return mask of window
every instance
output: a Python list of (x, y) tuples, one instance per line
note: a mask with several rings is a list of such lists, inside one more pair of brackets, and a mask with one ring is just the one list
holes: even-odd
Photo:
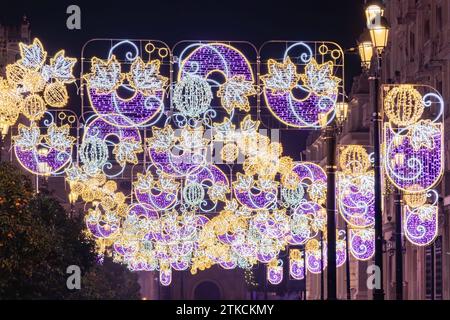
[(443, 28), (442, 21), (442, 7), (440, 6), (438, 6), (436, 10), (436, 23), (438, 31), (442, 31), (442, 26)]
[(410, 61), (412, 62), (414, 61), (415, 49), (415, 34), (412, 32), (410, 32), (410, 38), (409, 36), (410, 44)]
[(442, 237), (440, 236), (436, 238), (436, 239), (433, 245), (430, 246), (425, 249), (425, 269), (426, 275), (425, 277), (426, 299), (442, 300), (443, 296), (442, 271)]
[(424, 42), (428, 41), (430, 38), (430, 21), (428, 18), (425, 22), (424, 29)]

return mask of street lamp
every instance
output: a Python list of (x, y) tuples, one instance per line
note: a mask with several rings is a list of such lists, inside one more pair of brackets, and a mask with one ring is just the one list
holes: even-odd
[(366, 8), (365, 13), (366, 17), (367, 27), (370, 28), (371, 24), (372, 23), (374, 19), (378, 19), (384, 15), (384, 8), (381, 2), (377, 0), (372, 0), (367, 2), (366, 3)]
[[(387, 44), (389, 33), (389, 26), (387, 20), (383, 17), (384, 13), (384, 8), (380, 1), (367, 1), (365, 13), (368, 28), (373, 49), (376, 49), (376, 56), (371, 58), (376, 58), (376, 65), (372, 65), (369, 70), (369, 76), (371, 101), (373, 108), (373, 133), (374, 155), (374, 191), (375, 197), (374, 201), (375, 239), (375, 264), (380, 272), (380, 287), (374, 289), (373, 296), (375, 300), (384, 300), (383, 277), (383, 250), (382, 201), (381, 178), (381, 141), (380, 137), (381, 119), (379, 102), (381, 62), (382, 57), (382, 53)], [(367, 63), (366, 53), (370, 52), (367, 41), (361, 41), (366, 43), (366, 47), (360, 47), (366, 49), (366, 51), (359, 50), (363, 66), (365, 65), (370, 67), (370, 63)]]
[(373, 52), (374, 52), (371, 39), (370, 34), (368, 30), (366, 30), (360, 37), (358, 43), (358, 51), (361, 61), (361, 65), (365, 71), (370, 69), (371, 61), (373, 56)]
[(348, 117), (348, 103), (346, 102), (337, 102), (336, 105), (336, 120), (339, 126), (340, 125), (341, 127)]
[(327, 219), (327, 259), (328, 263), (327, 272), (327, 294), (328, 300), (334, 300), (337, 298), (336, 277), (336, 192), (336, 171), (337, 167), (336, 162), (336, 147), (337, 135), (339, 135), (346, 120), (348, 115), (348, 103), (344, 101), (336, 102), (335, 109), (335, 117), (325, 128), (325, 139), (327, 142), (327, 162), (326, 166), (327, 182), (327, 197), (326, 201)]
[(369, 31), (373, 47), (376, 49), (379, 54), (381, 54), (387, 45), (389, 33), (389, 25), (387, 19), (384, 17), (380, 17), (378, 23), (375, 21), (379, 18), (375, 18), (372, 22), (371, 26), (369, 29)]

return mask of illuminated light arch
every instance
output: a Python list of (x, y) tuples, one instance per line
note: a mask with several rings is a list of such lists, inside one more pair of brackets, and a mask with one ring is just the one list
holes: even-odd
[[(180, 56), (180, 63), (179, 67), (178, 80), (184, 77), (186, 73), (193, 74), (206, 78), (214, 72), (221, 72), (226, 78), (230, 78), (234, 76), (244, 76), (246, 81), (254, 82), (254, 77), (250, 62), (247, 59), (242, 52), (230, 45), (223, 43), (201, 43), (193, 44), (184, 49)], [(191, 48), (196, 48), (187, 55), (189, 56), (183, 57), (185, 51)]]

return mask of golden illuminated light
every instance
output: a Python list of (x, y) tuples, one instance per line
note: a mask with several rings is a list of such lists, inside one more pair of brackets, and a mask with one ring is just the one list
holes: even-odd
[(348, 107), (349, 107), (347, 102), (337, 102), (336, 105), (336, 117), (338, 122), (343, 123), (348, 117)]
[(373, 55), (373, 51), (372, 42), (370, 41), (365, 41), (358, 44), (358, 48), (359, 54), (361, 60), (361, 64), (366, 70), (370, 69), (371, 62)]
[(46, 86), (44, 92), (44, 99), (47, 104), (52, 107), (59, 108), (63, 107), (67, 104), (68, 100), (68, 93), (66, 88), (64, 84), (58, 81), (56, 81)]
[(384, 100), (384, 111), (389, 121), (398, 126), (407, 126), (416, 123), (422, 116), (424, 109), (424, 105), (421, 94), (411, 85), (400, 85), (392, 88), (387, 94)]
[(369, 156), (365, 148), (359, 145), (348, 145), (340, 151), (339, 162), (342, 171), (346, 174), (356, 175), (365, 173), (370, 167), (371, 165), (370, 161)]
[(24, 89), (29, 92), (33, 93), (37, 93), (43, 91), (46, 85), (46, 82), (41, 73), (35, 70), (27, 70), (21, 83)]
[(320, 250), (320, 245), (319, 241), (315, 239), (310, 239), (306, 244), (306, 250), (310, 252), (314, 252), (318, 250)]
[(221, 150), (221, 157), (223, 161), (228, 162), (232, 162), (236, 160), (239, 154), (239, 148), (233, 143), (226, 143)]
[(22, 107), (23, 114), (29, 119), (32, 121), (36, 121), (41, 119), (44, 115), (46, 110), (45, 102), (44, 101), (40, 96), (36, 94), (33, 94), (28, 96), (23, 100)]
[(403, 198), (405, 202), (409, 207), (414, 208), (420, 207), (427, 203), (427, 195), (426, 191), (423, 191), (421, 187), (419, 185), (415, 185), (408, 189), (408, 191), (404, 191)]
[(375, 24), (369, 28), (369, 30), (373, 47), (380, 53), (382, 52), (387, 45), (389, 33), (389, 27), (387, 21), (384, 17), (381, 17), (380, 22)]
[(375, 4), (371, 4), (366, 8), (365, 12), (367, 25), (369, 29), (372, 25), (372, 22), (377, 18), (381, 18), (384, 14), (384, 9), (381, 5)]
[(17, 93), (16, 89), (12, 86), (4, 79), (0, 78), (0, 124), (2, 127), (2, 131), (4, 130), (6, 135), (8, 130), (9, 126), (14, 125), (17, 120), (21, 110), (21, 106), (22, 100), (20, 94)]

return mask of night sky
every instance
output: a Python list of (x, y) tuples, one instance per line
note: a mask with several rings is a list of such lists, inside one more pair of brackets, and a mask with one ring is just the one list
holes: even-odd
[[(32, 37), (39, 37), (51, 55), (61, 48), (66, 49), (67, 55), (79, 57), (83, 44), (91, 38), (158, 39), (164, 41), (170, 46), (181, 40), (245, 40), (251, 42), (258, 47), (264, 42), (270, 40), (325, 40), (338, 42), (344, 49), (354, 47), (357, 39), (364, 28), (364, 0), (313, 0), (279, 1), (215, 0), (177, 1), (171, 0), (127, 1), (24, 1), (10, 1), (0, 12), (0, 24), (19, 24), (22, 16), (26, 14), (31, 23)], [(67, 30), (66, 25), (67, 14), (65, 9), (72, 4), (78, 4), (81, 9), (81, 30)], [(347, 94), (351, 86), (351, 78), (360, 72), (358, 56), (346, 54), (346, 80)], [(293, 137), (287, 140), (299, 140)], [(299, 133), (303, 138), (305, 133)]]

